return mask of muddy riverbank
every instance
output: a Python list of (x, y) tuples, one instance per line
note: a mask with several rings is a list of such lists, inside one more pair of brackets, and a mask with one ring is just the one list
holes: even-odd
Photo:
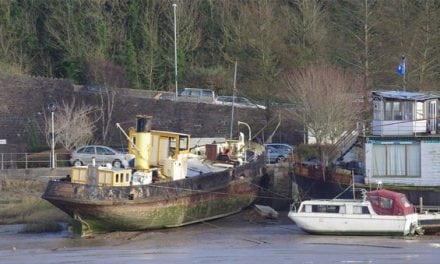
[(302, 233), (287, 217), (287, 212), (281, 212), (280, 218), (276, 220), (264, 219), (257, 216), (252, 208), (239, 214), (209, 222), (178, 228), (140, 232), (116, 232), (98, 235), (90, 238), (71, 238), (66, 230), (57, 233), (29, 234), (18, 233), (19, 226), (0, 226), (0, 263), (153, 263), (310, 263), (437, 263), (440, 252), (440, 238), (427, 236), (415, 237), (361, 237), (315, 236)]

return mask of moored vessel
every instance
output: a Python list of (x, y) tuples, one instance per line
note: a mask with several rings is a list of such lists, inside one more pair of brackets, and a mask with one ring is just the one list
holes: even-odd
[(409, 202), (404, 194), (382, 189), (368, 192), (364, 191), (362, 199), (341, 199), (319, 200), (308, 200), (301, 203), (297, 211), (293, 209), (289, 212), (288, 216), (292, 220), (303, 230), (309, 233), (314, 234), (351, 235), (414, 235), (418, 227), (418, 216), (412, 204)]
[(257, 196), (259, 178), (264, 172), (264, 149), (261, 145), (251, 142), (245, 142), (242, 133), (239, 140), (229, 140), (220, 144), (209, 144), (203, 149), (204, 155), (195, 155), (190, 152), (190, 136), (186, 134), (151, 130), (151, 117), (139, 115), (136, 121), (136, 128), (131, 128), (127, 136), (129, 143), (129, 152), (135, 155), (134, 168), (113, 168), (109, 166), (102, 167), (94, 165), (73, 167), (70, 175), (63, 179), (49, 182), (44, 194), (43, 198), (70, 215), (74, 221), (73, 229), (75, 233), (83, 235), (98, 232), (154, 229), (181, 226), (222, 217), (236, 213), (251, 204)]

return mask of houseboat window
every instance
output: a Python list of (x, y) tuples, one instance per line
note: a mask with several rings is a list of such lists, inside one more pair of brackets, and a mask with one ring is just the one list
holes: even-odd
[(374, 144), (372, 149), (373, 155), (372, 154), (373, 172), (373, 176), (406, 176), (419, 177), (421, 173), (420, 143), (415, 143), (413, 144)]
[(402, 120), (402, 112), (400, 106), (401, 106), (400, 102), (393, 102), (393, 120)]
[(126, 173), (126, 176), (125, 181), (128, 182), (129, 182), (129, 173)]
[(369, 210), (367, 206), (353, 206), (353, 213), (356, 214), (369, 214)]
[(115, 182), (118, 183), (119, 181), (119, 174), (116, 174), (115, 177)]
[(387, 101), (389, 102), (385, 102), (385, 116), (384, 120), (402, 120), (403, 118), (403, 116), (401, 106), (401, 102), (395, 101)]
[(417, 102), (416, 107), (416, 119), (419, 120), (424, 118), (423, 110), (424, 106), (423, 102)]
[(413, 102), (411, 101), (404, 101), (406, 102), (402, 102), (403, 106), (404, 118), (404, 120), (413, 120)]
[(392, 208), (393, 204), (393, 200), (388, 198), (382, 197), (380, 197), (380, 206), (383, 208), (389, 209)]
[(385, 116), (384, 120), (392, 120), (392, 102), (386, 102), (385, 105)]

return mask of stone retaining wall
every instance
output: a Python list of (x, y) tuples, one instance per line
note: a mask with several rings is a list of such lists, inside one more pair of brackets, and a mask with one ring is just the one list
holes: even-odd
[[(92, 91), (80, 86), (74, 85), (68, 80), (5, 75), (0, 73), (0, 139), (5, 139), (8, 144), (0, 144), (0, 153), (17, 152), (33, 152), (36, 145), (48, 146), (44, 125), (50, 118), (50, 113), (47, 109), (48, 104), (52, 102), (70, 102), (75, 98), (76, 105), (83, 103), (90, 105), (100, 105), (102, 94), (97, 91)], [(182, 102), (175, 102), (167, 100), (157, 100), (151, 97), (154, 93), (127, 89), (118, 89), (111, 124), (120, 123), (124, 130), (135, 125), (135, 115), (144, 114), (153, 116), (153, 129), (180, 132), (189, 134), (194, 137), (229, 137), (230, 133), (231, 107), (227, 106), (200, 103)], [(288, 112), (275, 109), (267, 110), (243, 108), (235, 108), (233, 133), (236, 138), (238, 131), (236, 124), (240, 121), (248, 123), (252, 129), (252, 135), (256, 134), (272, 119), (282, 118), (280, 127), (273, 138), (273, 142), (284, 142), (295, 144), (302, 141), (302, 134), (295, 123), (289, 119)], [(116, 127), (111, 125), (107, 145), (118, 146), (126, 146), (126, 139)], [(97, 143), (103, 143), (100, 136), (102, 124), (98, 123), (95, 138)], [(264, 138), (271, 134), (274, 124), (271, 129), (259, 134), (259, 138)], [(248, 132), (246, 126), (239, 129), (247, 136)]]

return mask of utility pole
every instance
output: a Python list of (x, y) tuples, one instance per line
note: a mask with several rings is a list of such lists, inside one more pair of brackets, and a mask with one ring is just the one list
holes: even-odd
[(177, 4), (174, 3), (172, 6), (173, 6), (174, 16), (174, 44), (175, 70), (175, 99), (177, 102), (178, 96), (178, 79), (177, 60), (177, 37), (176, 14), (176, 10)]
[(48, 106), (48, 108), (51, 113), (51, 167), (53, 170), (56, 166), (55, 161), (55, 149), (54, 130), (54, 113), (56, 109), (56, 105), (54, 103), (50, 103)]
[(236, 84), (237, 66), (237, 60), (235, 63), (234, 78), (233, 85), (232, 108), (231, 113), (230, 130), (230, 139), (232, 139), (233, 128), (234, 120), (234, 110), (235, 96)]

